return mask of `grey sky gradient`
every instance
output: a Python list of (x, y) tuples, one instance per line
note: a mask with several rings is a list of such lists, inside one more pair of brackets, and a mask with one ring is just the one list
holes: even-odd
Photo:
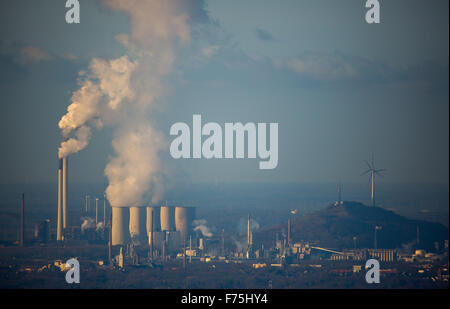
[[(171, 89), (158, 116), (158, 126), (170, 142), (169, 129), (173, 123), (181, 121), (191, 124), (193, 114), (201, 114), (204, 122), (279, 122), (279, 166), (273, 171), (258, 170), (258, 160), (169, 160), (176, 169), (175, 182), (330, 182), (340, 180), (347, 182), (367, 182), (367, 178), (359, 176), (365, 167), (364, 160), (374, 153), (377, 167), (388, 169), (385, 182), (449, 182), (449, 103), (448, 76), (449, 34), (448, 1), (381, 1), (381, 25), (367, 25), (364, 19), (364, 1), (345, 0), (269, 1), (252, 0), (238, 1), (209, 0), (204, 3), (210, 20), (195, 26), (191, 45), (179, 49), (174, 72), (168, 79)], [(57, 124), (70, 102), (71, 93), (77, 89), (78, 71), (86, 69), (92, 57), (113, 58), (125, 52), (114, 36), (129, 32), (128, 18), (120, 13), (107, 10), (95, 1), (81, 0), (81, 25), (67, 25), (64, 19), (65, 9), (63, 1), (36, 1), (17, 0), (0, 2), (0, 128), (1, 132), (0, 183), (35, 182), (56, 182), (57, 152), (60, 136)], [(104, 168), (112, 152), (110, 144), (112, 131), (107, 128), (101, 131), (95, 131), (90, 146), (70, 159), (72, 181), (105, 182)]]

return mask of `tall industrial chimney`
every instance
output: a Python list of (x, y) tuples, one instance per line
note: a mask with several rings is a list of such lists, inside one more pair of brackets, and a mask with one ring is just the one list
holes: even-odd
[(129, 220), (128, 207), (112, 207), (112, 245), (123, 245), (128, 244), (129, 240)]
[(57, 225), (57, 241), (62, 241), (63, 239), (63, 231), (62, 233), (63, 226), (62, 205), (62, 195), (63, 197), (62, 188), (62, 167), (63, 169), (62, 159), (59, 159), (58, 176), (58, 204)]
[(104, 194), (103, 203), (103, 226), (106, 227), (106, 194)]
[(98, 223), (98, 204), (99, 198), (95, 198), (95, 200), (96, 213), (95, 220), (97, 226)]
[(146, 232), (146, 219), (145, 217), (146, 213), (146, 209), (143, 207), (130, 207), (130, 221), (129, 226), (130, 236), (133, 241), (138, 244), (143, 244), (147, 241)]
[(64, 231), (67, 227), (67, 203), (68, 183), (68, 159), (69, 158), (65, 157), (62, 160), (62, 198), (63, 218), (63, 228), (62, 232), (64, 236)]
[(251, 245), (251, 235), (250, 237), (251, 230), (250, 215), (248, 215), (247, 233), (247, 244), (249, 248)]
[(24, 243), (24, 193), (22, 193), (21, 204), (21, 214), (20, 231), (20, 246), (23, 247)]
[(287, 242), (289, 247), (290, 245), (291, 239), (290, 241), (291, 235), (291, 222), (289, 217), (288, 222), (288, 229)]

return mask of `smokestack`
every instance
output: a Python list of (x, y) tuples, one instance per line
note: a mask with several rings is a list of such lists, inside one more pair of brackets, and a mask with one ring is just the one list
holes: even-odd
[(179, 206), (175, 208), (175, 223), (176, 231), (179, 231), (181, 239), (185, 240), (187, 237), (191, 235), (192, 231), (192, 222), (194, 221), (195, 217), (195, 208), (193, 207), (179, 207)]
[(124, 245), (129, 242), (128, 211), (128, 207), (112, 207), (112, 245)]
[(189, 241), (189, 251), (190, 253), (189, 260), (190, 265), (192, 261), (192, 236), (190, 236)]
[(290, 240), (291, 226), (290, 219), (288, 219), (288, 234), (287, 239), (288, 237), (287, 241), (289, 247), (290, 245)]
[(108, 257), (109, 265), (112, 265), (112, 232), (111, 221), (108, 226), (108, 239), (109, 237), (108, 246)]
[(63, 196), (62, 189), (62, 167), (63, 169), (62, 159), (59, 159), (58, 176), (58, 204), (57, 225), (57, 241), (62, 241), (63, 239), (63, 235), (62, 231), (63, 227), (62, 208), (62, 194)]
[(20, 246), (23, 247), (24, 243), (24, 193), (22, 193), (21, 204), (21, 213), (20, 230)]
[(130, 207), (130, 221), (129, 226), (130, 236), (133, 241), (140, 244), (145, 243), (146, 239), (146, 227), (145, 208), (143, 207)]
[(62, 229), (63, 238), (64, 240), (64, 231), (67, 227), (67, 203), (68, 183), (68, 159), (69, 158), (65, 157), (62, 160), (62, 198), (63, 218), (63, 231)]
[(95, 221), (97, 226), (98, 222), (98, 203), (99, 199), (97, 198), (95, 199), (96, 211), (96, 219)]
[(222, 229), (221, 238), (221, 245), (222, 253), (223, 257), (225, 255), (224, 242), (224, 229)]
[(175, 229), (175, 216), (174, 212), (175, 212), (174, 208), (169, 206), (161, 206), (160, 218), (161, 222), (161, 230), (164, 231), (174, 231)]
[(147, 229), (148, 239), (150, 247), (150, 257), (152, 261), (153, 259), (153, 248), (154, 224), (153, 214), (154, 210), (152, 207), (147, 207), (146, 212), (147, 210), (147, 221), (146, 225)]
[(248, 215), (247, 233), (247, 244), (249, 248), (251, 243), (250, 236), (250, 229), (251, 231), (250, 222), (250, 215)]
[(106, 194), (104, 194), (103, 205), (103, 223), (106, 228)]

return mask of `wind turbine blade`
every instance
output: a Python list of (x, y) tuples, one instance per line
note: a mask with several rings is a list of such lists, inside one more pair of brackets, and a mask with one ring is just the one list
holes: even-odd
[(386, 169), (379, 169), (374, 171), (377, 172), (375, 173), (382, 172), (386, 171)]
[(369, 168), (370, 169), (372, 169), (372, 165), (371, 167), (367, 160), (364, 160), (367, 165)]
[(362, 176), (370, 172), (372, 170), (370, 169), (366, 171), (361, 174), (360, 176)]

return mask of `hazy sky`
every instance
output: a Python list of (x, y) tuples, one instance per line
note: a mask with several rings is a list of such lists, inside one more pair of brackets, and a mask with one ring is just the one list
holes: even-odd
[[(325, 182), (341, 180), (345, 182), (367, 182), (366, 177), (359, 176), (366, 168), (364, 161), (374, 152), (377, 167), (388, 169), (385, 182), (448, 182), (449, 176), (449, 40), (448, 0), (418, 1), (407, 0), (381, 1), (381, 23), (368, 25), (365, 21), (364, 1), (285, 0), (279, 1), (245, 0), (208, 0), (203, 5), (208, 17), (193, 21), (191, 44), (178, 47), (174, 69), (167, 81), (171, 89), (157, 115), (158, 126), (170, 142), (169, 129), (173, 123), (181, 121), (191, 124), (193, 114), (201, 114), (204, 122), (279, 122), (279, 164), (275, 170), (258, 170), (258, 160), (168, 160), (177, 169), (178, 182), (249, 182)], [(78, 72), (87, 68), (92, 57), (108, 59), (121, 56), (125, 52), (114, 36), (131, 31), (127, 17), (119, 12), (112, 12), (95, 1), (81, 0), (81, 24), (66, 24), (64, 1), (5, 0), (0, 2), (0, 128), (1, 132), (0, 183), (56, 181), (57, 150), (61, 137), (57, 124), (69, 105), (72, 92), (77, 89)], [(113, 152), (111, 148), (112, 129), (94, 131), (90, 146), (70, 158), (70, 181), (105, 182), (104, 168)]]

